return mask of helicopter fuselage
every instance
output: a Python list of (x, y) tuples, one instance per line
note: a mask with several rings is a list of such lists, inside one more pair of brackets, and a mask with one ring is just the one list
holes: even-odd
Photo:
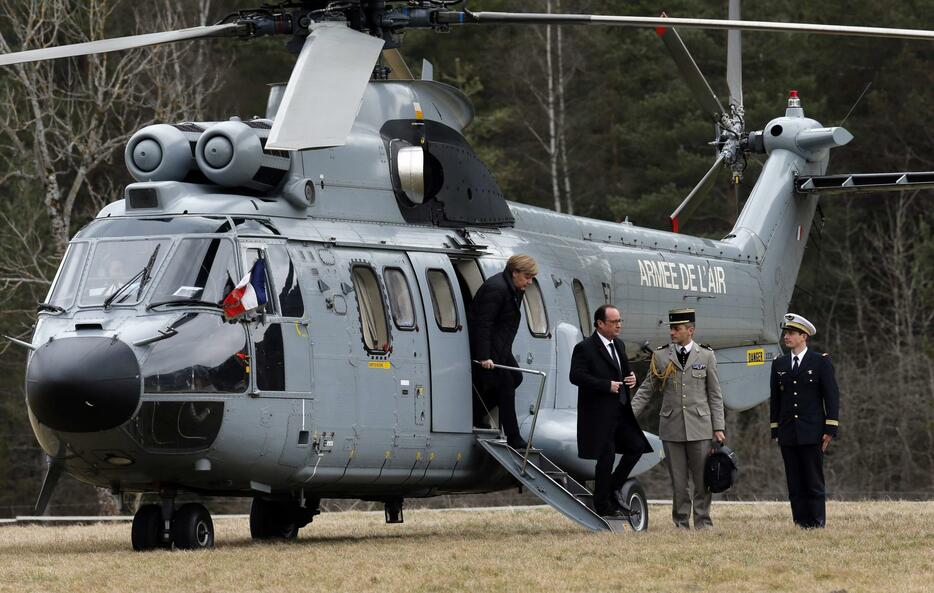
[[(515, 253), (532, 254), (541, 268), (535, 284), (527, 290), (514, 351), (521, 366), (547, 373), (534, 443), (575, 475), (592, 475), (592, 463), (576, 457), (576, 390), (566, 378), (572, 345), (591, 332), (592, 311), (605, 302), (621, 308), (627, 352), (635, 361), (668, 342), (667, 310), (687, 305), (697, 309), (699, 339), (716, 350), (726, 405), (734, 409), (749, 408), (767, 399), (767, 363), (778, 353), (779, 321), (790, 299), (818, 199), (794, 194), (794, 175), (825, 172), (828, 147), (816, 143), (801, 149), (794, 134), (823, 129), (793, 110), (766, 126), (769, 158), (731, 234), (718, 241), (567, 215), (505, 201), (459, 133), (473, 115), (461, 93), (435, 82), (372, 82), (346, 146), (265, 156), (280, 164), (248, 175), (249, 192), (219, 186), (209, 174), (238, 177), (238, 170), (223, 172), (226, 144), (198, 141), (198, 148), (218, 148), (201, 168), (209, 180), (191, 178), (184, 158), (177, 179), (136, 182), (74, 237), (47, 300), (59, 310), (40, 312), (26, 381), (30, 418), (42, 448), (80, 480), (119, 491), (185, 490), (207, 494), (382, 498), (499, 490), (514, 482), (478, 445), (478, 438), (496, 438), (497, 431), (472, 426), (471, 366), (466, 311), (474, 291)], [(217, 304), (258, 258), (266, 261), (267, 304), (262, 314), (229, 323)], [(398, 149), (423, 146), (426, 152), (423, 195), (407, 190)], [(527, 436), (539, 385), (528, 377), (516, 395), (521, 429)], [(660, 461), (660, 442), (652, 436), (655, 453), (644, 456), (635, 474)], [(200, 134), (214, 125), (184, 124)]]

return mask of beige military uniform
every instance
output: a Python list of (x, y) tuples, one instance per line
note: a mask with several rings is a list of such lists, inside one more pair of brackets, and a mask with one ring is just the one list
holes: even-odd
[(660, 418), (659, 436), (662, 440), (682, 442), (711, 439), (714, 431), (725, 430), (723, 402), (719, 384), (715, 353), (710, 349), (695, 343), (690, 351), (684, 369), (679, 362), (675, 344), (670, 344), (655, 351), (652, 369), (632, 399), (632, 408), (637, 417), (648, 403), (653, 393), (661, 392), (663, 396)]
[[(703, 478), (704, 468), (714, 431), (725, 431), (723, 403), (719, 384), (715, 354), (710, 348), (694, 343), (683, 366), (679, 361), (675, 343), (654, 351), (649, 373), (632, 400), (632, 409), (637, 416), (645, 408), (653, 394), (661, 392), (663, 398), (660, 413), (659, 435), (662, 439), (673, 489), (672, 519), (678, 527), (688, 528), (692, 508), (695, 528), (709, 527), (713, 525), (709, 512), (711, 496), (706, 490)], [(693, 485), (693, 497), (689, 488), (689, 474)]]

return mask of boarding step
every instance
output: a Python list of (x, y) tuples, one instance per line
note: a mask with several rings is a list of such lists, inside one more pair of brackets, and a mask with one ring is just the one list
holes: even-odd
[(526, 451), (513, 449), (502, 439), (479, 439), (478, 441), (485, 450), (525, 487), (555, 509), (573, 521), (593, 531), (622, 531), (624, 526), (629, 522), (625, 519), (608, 519), (600, 516), (593, 510), (592, 493), (544, 455), (540, 449), (530, 449), (525, 464), (524, 459)]

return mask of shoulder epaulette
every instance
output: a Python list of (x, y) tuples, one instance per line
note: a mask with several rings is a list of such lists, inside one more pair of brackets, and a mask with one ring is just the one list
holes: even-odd
[(662, 350), (668, 347), (668, 345), (661, 345), (656, 348), (656, 350)]
[(713, 351), (713, 348), (708, 344), (700, 344), (700, 346), (706, 349)]

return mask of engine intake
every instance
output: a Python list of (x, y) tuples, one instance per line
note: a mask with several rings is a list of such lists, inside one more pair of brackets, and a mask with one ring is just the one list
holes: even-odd
[(171, 125), (167, 124), (157, 124), (145, 127), (134, 134), (127, 144), (125, 151), (125, 163), (133, 178), (139, 181), (182, 181), (196, 168), (191, 147), (204, 129), (190, 124)]
[(263, 120), (253, 120), (248, 122), (229, 121), (216, 124), (203, 133), (198, 140), (195, 150), (195, 159), (200, 170), (212, 183), (227, 187), (242, 187), (264, 192), (275, 189), (287, 174), (291, 165), (291, 158), (288, 152), (264, 149), (270, 130), (270, 122)]

